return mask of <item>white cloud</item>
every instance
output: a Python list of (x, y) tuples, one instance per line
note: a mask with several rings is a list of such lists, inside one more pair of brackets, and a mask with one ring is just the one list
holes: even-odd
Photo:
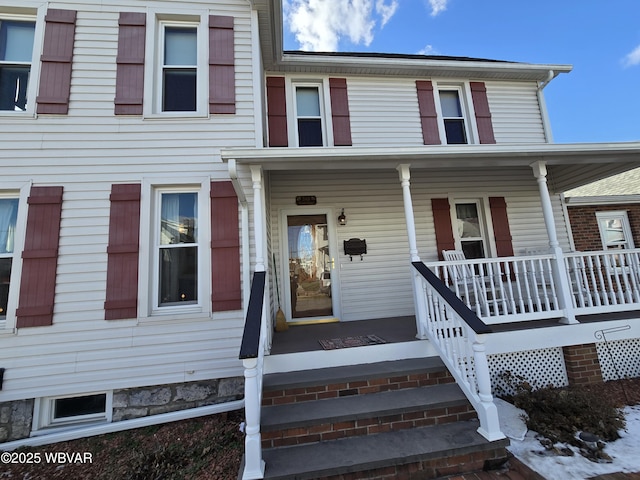
[(311, 51), (336, 51), (341, 37), (347, 37), (353, 44), (363, 44), (367, 46), (373, 41), (373, 32), (379, 17), (380, 25), (384, 26), (394, 14), (398, 6), (398, 0), (391, 0), (390, 4), (382, 0), (295, 0), (285, 5), (285, 17), (291, 31), (300, 45), (302, 50)]
[(432, 45), (428, 44), (422, 49), (417, 52), (418, 55), (431, 55), (438, 54), (436, 50)]
[(640, 65), (640, 45), (637, 47), (631, 52), (625, 56), (623, 60), (623, 64), (625, 67), (629, 67), (633, 66)]
[(431, 10), (431, 16), (436, 16), (440, 13), (446, 10), (449, 0), (428, 0)]

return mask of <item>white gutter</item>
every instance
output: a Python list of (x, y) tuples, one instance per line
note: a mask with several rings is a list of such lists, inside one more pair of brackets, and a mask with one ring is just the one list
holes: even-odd
[(237, 164), (235, 159), (228, 159), (228, 170), (231, 181), (238, 198), (240, 204), (241, 216), (241, 230), (242, 234), (241, 243), (242, 271), (243, 299), (243, 311), (247, 311), (251, 283), (250, 272), (250, 249), (249, 226), (249, 209), (246, 195), (237, 174)]
[(95, 425), (57, 432), (4, 443), (0, 443), (0, 451), (10, 451), (22, 447), (28, 446), (32, 447), (73, 440), (82, 438), (144, 427), (222, 413), (242, 409), (244, 405), (244, 399), (235, 401), (160, 414), (105, 424)]

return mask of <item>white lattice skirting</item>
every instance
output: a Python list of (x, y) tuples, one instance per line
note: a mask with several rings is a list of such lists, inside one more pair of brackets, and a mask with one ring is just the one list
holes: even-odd
[(636, 377), (640, 377), (640, 338), (595, 343), (602, 372), (603, 380), (605, 381)]

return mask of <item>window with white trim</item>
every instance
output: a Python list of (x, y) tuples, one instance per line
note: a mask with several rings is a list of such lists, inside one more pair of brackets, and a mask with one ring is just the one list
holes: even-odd
[(306, 83), (293, 83), (294, 94), (295, 130), (297, 146), (304, 147), (322, 146), (326, 144), (326, 133), (322, 88), (322, 84)]
[(6, 321), (9, 304), (9, 296), (12, 274), (12, 266), (14, 262), (17, 218), (19, 201), (19, 197), (5, 196), (0, 196), (0, 328), (4, 325)]
[(634, 248), (634, 244), (628, 216), (626, 211), (604, 211), (600, 212), (596, 212), (596, 216), (603, 248), (607, 250), (627, 249)]
[(33, 426), (34, 434), (51, 433), (51, 429), (69, 429), (92, 424), (107, 423), (111, 421), (112, 415), (112, 391), (69, 396), (49, 397), (40, 398), (35, 404)]
[(149, 62), (153, 71), (146, 70), (145, 75), (152, 79), (154, 88), (144, 89), (155, 93), (150, 111), (148, 107), (145, 113), (154, 114), (188, 116), (197, 116), (206, 115), (208, 111), (208, 88), (207, 48), (202, 48), (202, 45), (208, 45), (206, 22), (207, 16), (181, 15), (156, 15), (155, 36), (147, 39), (153, 50), (152, 55), (156, 62)]
[(466, 144), (470, 143), (469, 126), (464, 90), (461, 86), (439, 86), (438, 91), (439, 108), (441, 114), (439, 118), (443, 135), (441, 135), (445, 140), (447, 144)]
[(484, 258), (488, 256), (488, 248), (486, 232), (486, 226), (482, 206), (480, 201), (461, 201), (454, 202), (452, 215), (455, 220), (454, 235), (456, 244), (456, 248), (463, 251), (467, 259), (480, 258)]
[(29, 87), (32, 82), (32, 67), (34, 52), (34, 42), (36, 27), (35, 17), (20, 15), (5, 15), (0, 12), (0, 111), (26, 112), (33, 109), (34, 95)]
[(156, 227), (157, 283), (157, 299), (155, 303), (155, 307), (163, 307), (198, 304), (198, 253), (199, 249), (198, 220), (198, 191), (180, 190), (159, 190), (157, 200), (158, 217)]

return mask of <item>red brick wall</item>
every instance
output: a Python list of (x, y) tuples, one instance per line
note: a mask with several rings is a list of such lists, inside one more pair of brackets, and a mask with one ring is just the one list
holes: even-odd
[(640, 204), (625, 204), (623, 205), (575, 206), (568, 205), (568, 210), (569, 218), (572, 231), (575, 248), (578, 251), (587, 251), (602, 250), (603, 248), (595, 213), (598, 211), (616, 211), (623, 210), (627, 212), (635, 246), (640, 246)]
[(563, 351), (568, 379), (570, 385), (582, 385), (599, 383), (603, 382), (602, 374), (595, 343), (562, 347)]

